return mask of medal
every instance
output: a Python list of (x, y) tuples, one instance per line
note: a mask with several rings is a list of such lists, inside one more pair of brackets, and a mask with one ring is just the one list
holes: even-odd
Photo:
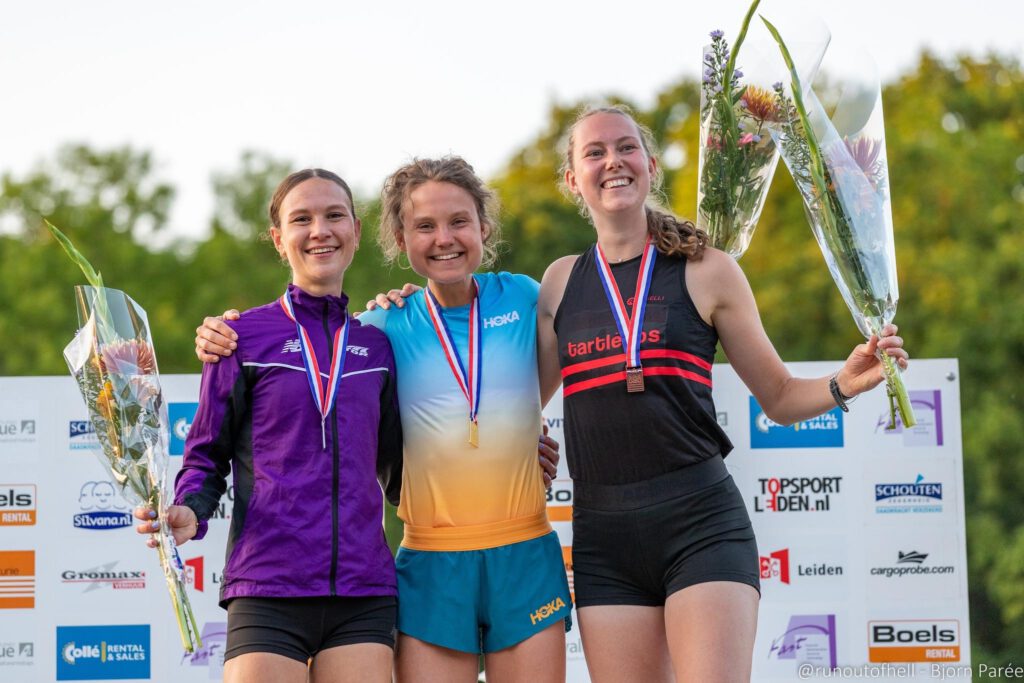
[(322, 438), (322, 448), (326, 451), (326, 420), (334, 404), (344, 365), (349, 329), (347, 315), (344, 324), (335, 332), (331, 365), (326, 388), (322, 384), (321, 375), (311, 341), (306, 330), (298, 321), (293, 309), (291, 301), (287, 292), (279, 300), (287, 317), (296, 324), (299, 337), (302, 358), (313, 399), (321, 416)]
[(479, 447), (479, 433), (477, 416), (479, 407), (482, 370), (481, 359), (481, 344), (482, 322), (479, 309), (479, 286), (473, 278), (473, 298), (470, 306), (468, 344), (469, 360), (468, 369), (463, 363), (453, 339), (441, 312), (442, 307), (427, 286), (425, 290), (425, 302), (428, 314), (451, 371), (469, 405), (469, 418), (468, 443), (474, 447)]
[(626, 388), (628, 393), (638, 393), (644, 391), (643, 371), (640, 360), (640, 344), (643, 332), (643, 320), (657, 252), (654, 244), (648, 236), (641, 260), (633, 302), (632, 314), (627, 315), (626, 307), (612, 272), (600, 244), (596, 244), (598, 274), (609, 302), (615, 322), (620, 334), (626, 354), (625, 370), (626, 376)]

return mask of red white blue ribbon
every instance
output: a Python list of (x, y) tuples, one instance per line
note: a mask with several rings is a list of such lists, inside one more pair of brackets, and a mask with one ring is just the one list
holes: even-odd
[(428, 287), (425, 290), (425, 301), (428, 314), (451, 371), (469, 404), (469, 417), (472, 435), (477, 424), (477, 416), (480, 402), (482, 371), (481, 359), (482, 321), (479, 308), (479, 286), (474, 277), (473, 282), (473, 298), (470, 306), (468, 330), (468, 366), (463, 363), (451, 333), (441, 312), (442, 307)]
[(641, 259), (633, 301), (632, 314), (627, 314), (627, 309), (607, 260), (599, 243), (596, 246), (598, 274), (607, 297), (626, 352), (626, 368), (640, 368), (640, 343), (643, 331), (643, 321), (657, 250), (649, 236)]
[(298, 332), (303, 362), (313, 399), (321, 416), (322, 438), (322, 446), (326, 451), (326, 420), (334, 405), (344, 366), (349, 328), (347, 316), (345, 322), (335, 333), (330, 370), (328, 374), (326, 388), (323, 384), (314, 349), (306, 329), (297, 319), (287, 292), (280, 299), (281, 305), (287, 317), (295, 323)]

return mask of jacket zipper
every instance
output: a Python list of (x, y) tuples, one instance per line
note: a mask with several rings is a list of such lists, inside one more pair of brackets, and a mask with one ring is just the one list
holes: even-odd
[[(340, 459), (337, 420), (337, 400), (330, 413), (333, 458), (332, 467), (332, 503), (331, 508), (332, 530), (332, 549), (330, 579), (330, 595), (333, 597), (337, 595), (336, 588), (339, 545), (339, 531), (338, 508)], [(330, 332), (329, 323), (329, 302), (325, 300), (322, 321), (328, 345), (328, 358), (334, 357), (333, 338)]]

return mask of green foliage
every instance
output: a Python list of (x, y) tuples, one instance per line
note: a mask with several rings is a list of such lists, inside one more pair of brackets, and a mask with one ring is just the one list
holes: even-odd
[[(1019, 379), (1024, 373), (1024, 321), (1020, 301), (1024, 283), (1024, 230), (1020, 230), (1024, 195), (1024, 73), (1018, 63), (995, 56), (957, 59), (947, 64), (925, 53), (916, 68), (886, 88), (884, 96), (901, 300), (897, 321), (914, 356), (960, 358), (972, 632), (976, 659), (992, 663), (1024, 660), (1024, 497), (1024, 460), (1016, 456), (1024, 440), (1024, 416)], [(288, 163), (255, 153), (244, 154), (238, 169), (213, 179), (217, 200), (210, 236), (200, 243), (153, 252), (145, 241), (165, 227), (174, 190), (156, 176), (150, 154), (130, 149), (99, 151), (71, 145), (25, 177), (3, 177), (0, 204), (0, 337), (8, 342), (0, 361), (0, 375), (65, 374), (61, 351), (77, 324), (70, 289), (83, 278), (44, 230), (43, 216), (65, 231), (111, 286), (126, 290), (149, 312), (162, 372), (197, 372), (193, 348), (194, 329), (206, 315), (265, 303), (281, 292), (288, 276), (271, 245), (255, 238), (267, 228), (266, 206), (274, 186), (291, 168)], [(741, 262), (760, 304), (766, 329), (783, 357), (792, 361), (844, 357), (861, 338), (829, 275), (805, 219), (801, 199), (784, 170), (774, 180), (754, 241)], [(583, 251), (594, 239), (592, 228), (557, 188), (562, 140), (577, 108), (570, 104), (552, 107), (547, 127), (515, 154), (493, 182), (504, 204), (505, 250), (499, 268), (540, 276), (554, 257)], [(638, 116), (679, 162), (664, 168), (666, 202), (683, 216), (696, 215), (699, 83), (682, 80), (665, 88)], [(373, 239), (379, 209), (375, 202), (356, 202), (364, 227), (361, 250), (345, 281), (356, 310), (370, 295), (414, 277), (411, 272), (385, 270)]]

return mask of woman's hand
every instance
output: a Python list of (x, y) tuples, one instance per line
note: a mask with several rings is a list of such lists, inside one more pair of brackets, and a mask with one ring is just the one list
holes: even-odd
[(876, 353), (886, 353), (894, 359), (902, 370), (908, 367), (909, 355), (903, 348), (903, 339), (895, 334), (899, 329), (891, 323), (883, 328), (881, 337), (873, 336), (866, 343), (856, 346), (836, 376), (836, 380), (840, 391), (843, 395), (851, 398), (874, 388), (885, 379), (882, 364)]
[[(181, 545), (195, 536), (198, 530), (198, 520), (194, 512), (189, 506), (172, 505), (167, 508), (167, 521), (176, 544)], [(141, 534), (148, 534), (147, 545), (152, 548), (157, 547), (157, 540), (151, 536), (160, 529), (160, 523), (157, 519), (157, 511), (147, 507), (138, 507), (133, 512), (134, 517), (145, 522), (136, 525), (136, 531)]]
[(399, 308), (403, 308), (405, 304), (404, 299), (421, 290), (421, 286), (411, 283), (407, 283), (400, 289), (395, 289), (389, 290), (386, 294), (382, 293), (377, 294), (375, 298), (366, 303), (366, 310), (371, 311), (378, 307), (388, 310), (393, 302)]
[(204, 363), (218, 363), (221, 357), (227, 357), (231, 355), (236, 347), (237, 335), (229, 326), (225, 324), (224, 320), (239, 320), (240, 314), (236, 309), (230, 309), (221, 316), (204, 318), (203, 324), (196, 329), (196, 356)]
[(543, 433), (539, 438), (538, 452), (539, 456), (539, 463), (541, 467), (545, 486), (546, 489), (550, 489), (554, 480), (557, 476), (557, 468), (560, 457), (559, 452), (560, 445), (557, 441), (548, 436), (548, 427), (545, 423), (543, 427)]

